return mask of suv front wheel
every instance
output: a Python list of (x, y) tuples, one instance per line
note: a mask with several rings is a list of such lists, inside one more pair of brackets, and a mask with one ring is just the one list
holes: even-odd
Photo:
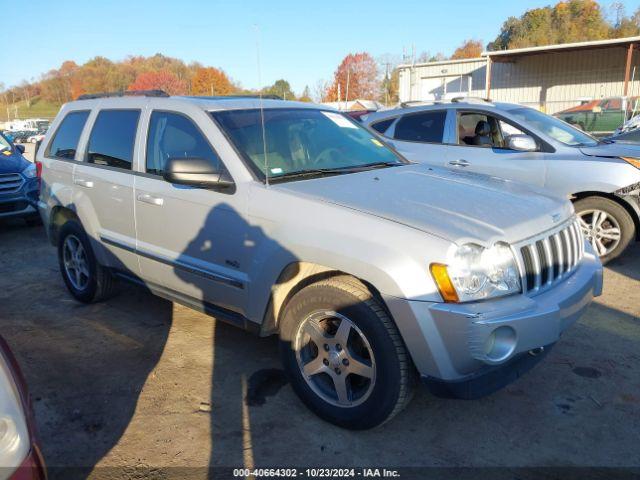
[(590, 242), (603, 264), (615, 259), (624, 251), (635, 236), (635, 228), (634, 221), (625, 208), (609, 198), (594, 196), (581, 199), (574, 203), (575, 210), (579, 218), (581, 227), (586, 240)]
[(361, 282), (347, 275), (322, 280), (304, 288), (294, 295), (285, 308), (280, 325), (280, 343), (282, 360), (294, 390), (302, 400), (312, 411), (325, 420), (345, 428), (356, 429), (372, 428), (389, 420), (409, 402), (414, 380), (414, 369), (397, 328), (380, 303)]
[(61, 227), (58, 237), (58, 254), (60, 270), (66, 286), (73, 297), (84, 303), (90, 303), (101, 300), (109, 296), (114, 288), (114, 280), (111, 274), (97, 262), (89, 241), (88, 237), (82, 227), (76, 221), (69, 221)]

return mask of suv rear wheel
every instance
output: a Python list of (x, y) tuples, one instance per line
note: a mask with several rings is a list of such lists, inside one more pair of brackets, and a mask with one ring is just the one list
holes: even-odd
[(635, 235), (635, 226), (632, 218), (624, 208), (613, 200), (602, 197), (594, 196), (579, 200), (574, 203), (575, 210), (580, 220), (580, 224), (585, 238), (589, 241), (604, 264), (618, 257), (627, 247)]
[(60, 269), (65, 284), (73, 297), (84, 303), (91, 303), (107, 298), (114, 290), (114, 280), (111, 274), (97, 262), (88, 238), (82, 227), (76, 221), (69, 221), (61, 227), (58, 237), (58, 254)]
[(395, 325), (382, 306), (362, 283), (348, 276), (340, 276), (320, 281), (306, 287), (295, 294), (285, 308), (280, 325), (281, 358), (294, 390), (306, 405), (321, 418), (342, 427), (353, 429), (368, 429), (384, 423), (401, 410), (410, 400), (415, 376), (413, 366)]

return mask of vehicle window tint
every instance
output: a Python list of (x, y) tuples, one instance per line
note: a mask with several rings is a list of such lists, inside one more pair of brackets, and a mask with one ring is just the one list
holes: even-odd
[(442, 143), (446, 115), (446, 111), (430, 111), (425, 113), (404, 115), (396, 124), (394, 138), (400, 140), (430, 143)]
[(132, 165), (133, 153), (138, 121), (140, 114), (140, 110), (102, 110), (98, 115), (90, 135), (88, 150), (88, 162), (94, 164), (115, 167), (130, 170)]
[(166, 163), (169, 158), (202, 158), (210, 160), (213, 165), (220, 169), (220, 160), (204, 136), (191, 120), (182, 115), (173, 113), (157, 111), (152, 113), (150, 122), (147, 142), (146, 169), (148, 173), (162, 175)]
[(374, 123), (371, 126), (374, 130), (382, 134), (384, 134), (389, 127), (394, 122), (395, 118), (391, 118)]
[(63, 119), (47, 149), (46, 156), (50, 156), (58, 158), (70, 159), (74, 159), (79, 139), (89, 114), (89, 111), (77, 111), (68, 113)]

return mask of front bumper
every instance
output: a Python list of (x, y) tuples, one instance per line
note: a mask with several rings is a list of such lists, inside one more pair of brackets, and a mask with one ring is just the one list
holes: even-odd
[(24, 184), (17, 192), (9, 194), (0, 194), (0, 218), (29, 216), (37, 214), (37, 204), (39, 192), (39, 185), (37, 179), (28, 179)]
[(414, 301), (386, 296), (385, 301), (396, 322), (419, 373), (428, 380), (459, 383), (476, 379), (484, 373), (499, 371), (501, 366), (512, 365), (527, 352), (554, 344), (566, 329), (580, 317), (595, 296), (599, 296), (602, 291), (602, 265), (589, 245), (580, 264), (570, 275), (548, 290), (535, 296), (517, 295), (474, 303), (455, 304)]

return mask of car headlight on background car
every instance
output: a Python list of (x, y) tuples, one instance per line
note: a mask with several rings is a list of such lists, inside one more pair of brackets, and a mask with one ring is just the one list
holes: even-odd
[(35, 178), (37, 175), (37, 170), (35, 164), (31, 164), (25, 168), (22, 172), (22, 175), (26, 178)]
[(640, 158), (630, 157), (621, 157), (622, 159), (631, 165), (639, 169), (640, 169)]
[(17, 468), (29, 454), (30, 442), (27, 424), (20, 394), (7, 364), (0, 352), (0, 468)]
[(513, 253), (506, 243), (497, 243), (488, 249), (475, 244), (467, 244), (457, 247), (453, 252), (447, 265), (435, 263), (430, 266), (431, 272), (442, 296), (446, 302), (463, 302), (474, 301), (517, 293), (521, 292), (521, 285), (519, 271)]

